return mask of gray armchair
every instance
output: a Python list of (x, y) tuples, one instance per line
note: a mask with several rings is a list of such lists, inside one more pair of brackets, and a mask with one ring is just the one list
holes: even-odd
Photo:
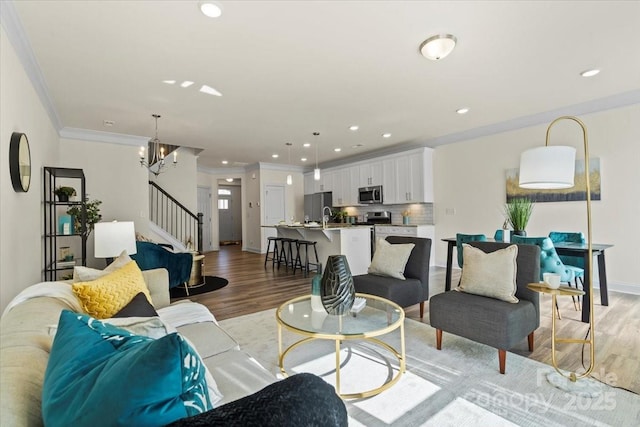
[[(440, 351), (442, 343), (442, 332), (445, 331), (498, 349), (500, 373), (505, 374), (506, 351), (528, 336), (529, 351), (533, 351), (534, 343), (534, 331), (538, 328), (540, 316), (539, 305), (539, 294), (527, 288), (527, 284), (538, 282), (540, 273), (540, 249), (533, 245), (518, 245), (518, 254), (516, 259), (517, 269), (516, 281), (517, 289), (515, 296), (520, 302), (511, 303), (500, 300), (452, 290), (432, 297), (429, 305), (430, 323), (436, 330), (436, 346)], [(470, 242), (469, 244), (489, 253), (510, 246), (509, 244), (494, 242)]]
[(411, 243), (415, 244), (404, 270), (405, 280), (369, 274), (354, 276), (354, 284), (356, 292), (370, 294), (382, 297), (394, 302), (402, 307), (406, 307), (416, 304), (420, 304), (420, 315), (422, 319), (424, 312), (424, 302), (429, 299), (429, 271), (430, 255), (432, 240), (427, 238), (396, 236), (389, 236), (385, 239), (392, 244), (402, 244)]

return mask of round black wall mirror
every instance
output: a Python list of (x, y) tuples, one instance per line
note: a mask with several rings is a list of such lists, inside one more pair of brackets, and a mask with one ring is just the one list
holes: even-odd
[(31, 163), (29, 143), (26, 134), (17, 132), (13, 132), (11, 137), (10, 144), (9, 158), (10, 174), (13, 187), (16, 192), (27, 192), (30, 186), (31, 176)]

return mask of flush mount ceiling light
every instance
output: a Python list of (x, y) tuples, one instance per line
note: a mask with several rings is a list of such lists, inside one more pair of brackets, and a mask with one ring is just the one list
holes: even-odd
[(592, 77), (598, 74), (599, 74), (600, 70), (598, 69), (588, 69), (590, 70), (586, 70), (580, 73), (581, 76), (586, 77)]
[(199, 3), (199, 7), (202, 13), (206, 16), (212, 18), (219, 18), (222, 14), (222, 7), (217, 4), (213, 2), (208, 1), (204, 1)]
[(420, 51), (422, 55), (431, 60), (437, 61), (446, 57), (452, 52), (457, 42), (456, 37), (450, 34), (439, 34), (426, 39), (420, 46)]
[(226, 178), (225, 180), (230, 183), (234, 181), (234, 179), (232, 178)]

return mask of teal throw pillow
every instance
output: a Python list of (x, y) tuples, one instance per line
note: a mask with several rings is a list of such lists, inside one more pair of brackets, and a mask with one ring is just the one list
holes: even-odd
[(159, 426), (212, 409), (205, 379), (205, 366), (196, 351), (177, 333), (170, 334), (156, 340), (134, 334), (86, 315), (64, 310), (61, 314), (57, 331), (50, 354), (43, 385), (42, 410), (44, 424), (48, 426)]

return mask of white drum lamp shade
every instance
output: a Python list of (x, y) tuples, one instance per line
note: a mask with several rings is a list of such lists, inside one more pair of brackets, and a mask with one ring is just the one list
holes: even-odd
[(134, 222), (130, 221), (119, 222), (114, 221), (112, 222), (104, 222), (96, 223), (94, 229), (95, 233), (94, 240), (94, 256), (97, 258), (114, 258), (120, 255), (124, 249), (130, 255), (137, 253)]
[(521, 154), (519, 176), (519, 187), (529, 189), (559, 189), (570, 188), (574, 186), (575, 163), (576, 148), (568, 146), (545, 146), (527, 150)]

